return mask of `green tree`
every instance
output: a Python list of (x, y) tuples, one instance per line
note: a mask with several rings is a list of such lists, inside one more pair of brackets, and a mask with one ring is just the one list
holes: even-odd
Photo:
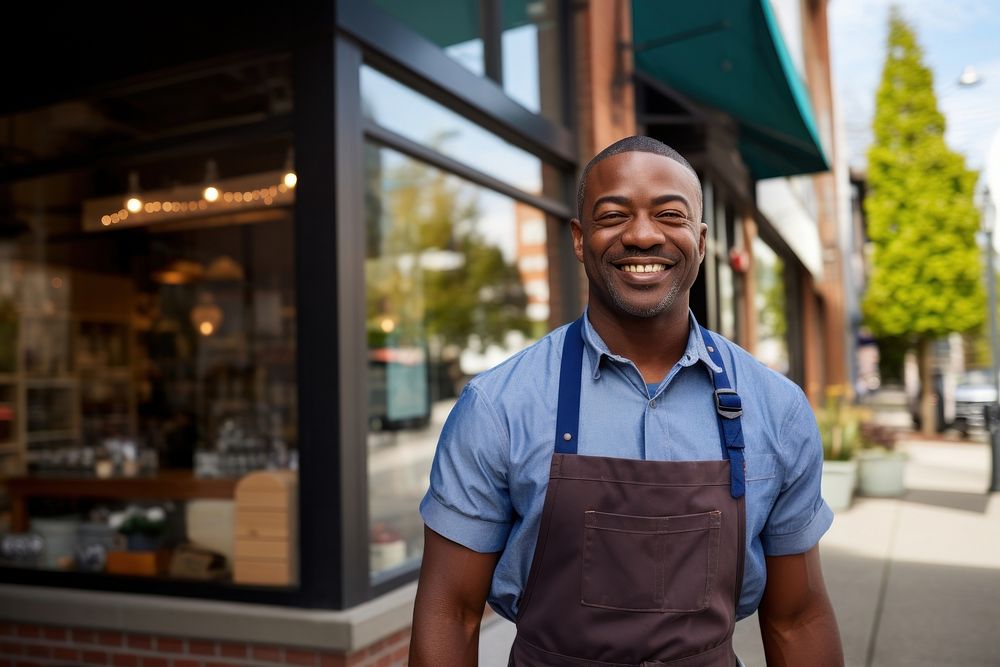
[(457, 374), (458, 355), (467, 348), (480, 352), (493, 343), (503, 345), (509, 332), (531, 333), (531, 323), (526, 314), (527, 298), (516, 262), (507, 260), (499, 247), (491, 243), (480, 231), (482, 212), (478, 209), (475, 194), (454, 177), (415, 160), (406, 160), (384, 170), (375, 148), (368, 149), (369, 191), (379, 194), (369, 198), (367, 229), (369, 260), (366, 264), (368, 338), (370, 346), (412, 346), (428, 343), (434, 360), (450, 366), (449, 374)]
[(873, 143), (868, 152), (869, 195), (865, 204), (873, 247), (873, 274), (863, 302), (864, 317), (877, 337), (901, 337), (917, 348), (922, 388), (921, 407), (923, 431), (933, 430), (933, 404), (931, 400), (931, 342), (946, 333), (970, 331), (982, 323), (985, 311), (979, 252), (975, 239), (980, 220), (972, 198), (977, 174), (965, 168), (964, 158), (945, 146), (945, 120), (937, 107), (931, 71), (922, 63), (922, 53), (913, 30), (894, 7), (889, 18), (888, 51), (876, 100)]

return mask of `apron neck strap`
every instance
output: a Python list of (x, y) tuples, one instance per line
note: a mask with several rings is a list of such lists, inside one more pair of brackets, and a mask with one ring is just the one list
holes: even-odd
[(566, 332), (561, 362), (555, 443), (555, 452), (561, 454), (576, 454), (579, 427), (580, 385), (584, 347), (583, 347), (582, 317), (570, 324)]
[(723, 458), (730, 460), (731, 482), (731, 496), (737, 499), (745, 494), (745, 476), (744, 441), (741, 422), (742, 410), (741, 399), (731, 384), (720, 353), (710, 333), (706, 328), (699, 325), (700, 330), (710, 358), (719, 370), (711, 372), (714, 386), (714, 395), (719, 431), (723, 449)]
[[(735, 499), (745, 494), (744, 442), (741, 423), (742, 407), (740, 398), (731, 385), (720, 354), (710, 333), (703, 327), (699, 327), (712, 362), (722, 370), (713, 373), (714, 395), (719, 430), (724, 458), (730, 461), (731, 479), (731, 494)], [(559, 389), (554, 449), (557, 454), (576, 454), (579, 439), (580, 382), (584, 349), (582, 328), (584, 315), (569, 326), (566, 331), (560, 369)]]

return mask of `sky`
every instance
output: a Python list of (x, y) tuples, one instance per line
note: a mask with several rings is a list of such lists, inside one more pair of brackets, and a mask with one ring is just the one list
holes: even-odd
[[(946, 141), (953, 148), (964, 154), (969, 168), (985, 168), (991, 139), (1000, 126), (1000, 0), (896, 0), (904, 15), (916, 32), (918, 41), (924, 50), (924, 62), (933, 72), (939, 107), (945, 113), (947, 126)], [(830, 0), (828, 10), (834, 74), (852, 167), (865, 166), (865, 152), (870, 142), (875, 93), (883, 67), (890, 0)], [(961, 87), (957, 82), (965, 66), (972, 66), (983, 79), (976, 87)]]

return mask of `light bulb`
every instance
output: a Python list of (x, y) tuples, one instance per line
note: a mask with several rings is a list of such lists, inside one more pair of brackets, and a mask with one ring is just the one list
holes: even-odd
[(209, 202), (214, 202), (218, 200), (220, 195), (219, 191), (216, 187), (212, 186), (207, 186), (203, 191), (202, 195), (205, 200)]
[(294, 171), (289, 171), (284, 174), (283, 178), (283, 182), (286, 187), (290, 189), (295, 188), (297, 181), (297, 176)]
[(135, 171), (130, 171), (128, 176), (129, 184), (129, 193), (127, 201), (125, 203), (125, 208), (132, 213), (139, 213), (143, 207), (143, 202), (139, 195), (140, 190), (138, 173)]

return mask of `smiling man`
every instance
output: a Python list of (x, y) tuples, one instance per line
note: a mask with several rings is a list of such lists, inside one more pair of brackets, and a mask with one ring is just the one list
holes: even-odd
[(670, 147), (647, 137), (628, 137), (603, 150), (584, 169), (578, 193), (578, 218), (571, 221), (575, 253), (589, 279), (589, 302), (585, 315), (469, 383), (443, 429), (421, 512), (426, 525), (424, 555), (414, 614), (410, 661), (414, 667), (477, 664), (479, 624), (485, 602), (518, 626), (509, 664), (519, 666), (628, 665), (729, 666), (739, 664), (731, 646), (735, 622), (757, 611), (768, 665), (843, 665), (838, 631), (821, 573), (818, 544), (833, 517), (820, 495), (821, 445), (811, 410), (801, 390), (722, 337), (699, 326), (689, 309), (689, 294), (706, 251), (700, 180), (685, 159)]

